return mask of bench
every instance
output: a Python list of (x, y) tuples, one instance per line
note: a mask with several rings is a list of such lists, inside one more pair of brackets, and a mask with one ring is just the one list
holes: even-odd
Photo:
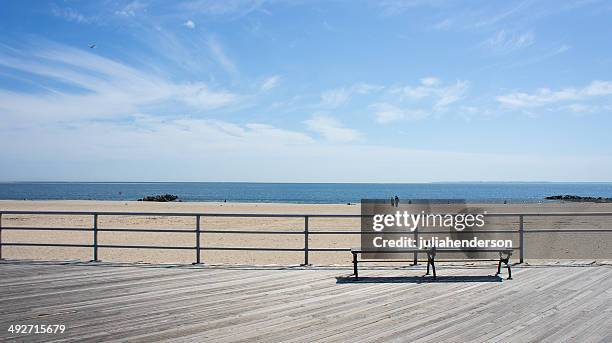
[[(425, 275), (429, 275), (430, 268), (430, 264), (433, 272), (433, 279), (436, 279), (435, 258), (437, 253), (453, 253), (476, 252), (486, 252), (499, 253), (499, 260), (497, 272), (495, 276), (501, 274), (501, 267), (503, 262), (506, 266), (508, 271), (508, 280), (512, 279), (511, 267), (509, 263), (510, 256), (512, 255), (512, 249), (482, 248), (470, 248), (466, 249), (452, 248), (434, 248), (429, 249), (407, 248), (403, 249), (385, 250), (367, 250), (359, 248), (352, 248), (351, 251), (353, 258), (353, 265), (355, 280), (359, 280), (358, 272), (359, 254), (368, 253), (401, 253), (405, 254), (412, 253), (426, 253), (428, 258), (427, 271)], [(375, 262), (396, 262), (391, 260), (378, 260)]]

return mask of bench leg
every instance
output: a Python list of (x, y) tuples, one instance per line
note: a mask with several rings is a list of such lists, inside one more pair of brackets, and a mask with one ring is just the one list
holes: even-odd
[(357, 254), (355, 253), (353, 253), (353, 265), (355, 280), (358, 280), (358, 267)]
[(508, 278), (506, 279), (511, 280), (512, 280), (512, 276), (511, 269), (509, 262), (509, 259), (505, 259), (504, 262), (505, 263), (508, 270)]
[(431, 257), (431, 263), (433, 274), (433, 279), (436, 279), (436, 275), (435, 262), (435, 258), (433, 257)]
[(427, 271), (425, 275), (429, 275), (430, 265), (431, 265), (434, 280), (436, 278), (435, 263), (435, 256), (432, 254), (428, 253), (427, 256), (428, 260), (427, 265)]
[(500, 274), (501, 274), (501, 266), (503, 262), (506, 266), (508, 271), (508, 278), (506, 279), (511, 280), (512, 278), (511, 267), (509, 263), (509, 257), (504, 258), (500, 256), (500, 259), (498, 263), (498, 269), (496, 274), (494, 275), (497, 276)]

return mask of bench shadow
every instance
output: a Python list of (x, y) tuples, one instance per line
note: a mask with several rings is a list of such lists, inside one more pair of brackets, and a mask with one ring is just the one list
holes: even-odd
[(362, 283), (414, 283), (418, 284), (423, 283), (460, 283), (483, 282), (502, 282), (502, 278), (499, 276), (487, 275), (489, 276), (439, 276), (435, 279), (429, 276), (384, 277), (380, 276), (374, 277), (360, 276), (357, 281), (353, 276), (343, 277), (336, 277), (336, 283), (339, 284)]

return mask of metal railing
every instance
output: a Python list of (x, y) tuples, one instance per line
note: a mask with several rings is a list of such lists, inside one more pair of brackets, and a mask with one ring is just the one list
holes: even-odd
[[(358, 214), (277, 214), (213, 213), (123, 212), (80, 211), (6, 211), (2, 210), (0, 214), (0, 259), (2, 259), (2, 247), (9, 246), (93, 248), (93, 261), (98, 261), (98, 250), (102, 248), (141, 249), (194, 250), (195, 254), (194, 264), (201, 264), (201, 250), (249, 251), (267, 251), (304, 252), (303, 265), (309, 265), (309, 252), (333, 252), (350, 251), (351, 247), (341, 248), (309, 248), (309, 239), (311, 235), (349, 235), (362, 234), (362, 231), (329, 230), (321, 231), (309, 231), (309, 222), (311, 218), (360, 218), (365, 216)], [(269, 247), (246, 247), (206, 246), (201, 244), (201, 235), (206, 233), (221, 234), (268, 234), (291, 235), (304, 235), (304, 243), (302, 248)], [(201, 217), (267, 218), (304, 218), (303, 231), (277, 230), (202, 230), (201, 225)], [(519, 246), (511, 248), (519, 251), (519, 262), (524, 263), (525, 239), (525, 233), (561, 232), (574, 233), (601, 232), (612, 232), (610, 229), (543, 229), (525, 230), (524, 217), (577, 216), (612, 216), (612, 212), (552, 212), (550, 213), (487, 213), (486, 217), (518, 217), (518, 228), (513, 230), (478, 230), (465, 231), (462, 233), (511, 233), (519, 235)], [(195, 235), (195, 244), (191, 246), (136, 245), (100, 244), (98, 240), (98, 232), (129, 232), (152, 233), (190, 233)], [(100, 216), (148, 216), (171, 217), (193, 217), (195, 221), (195, 229), (153, 229), (131, 228), (100, 228), (98, 224)], [(2, 238), (2, 232), (7, 230), (20, 231), (81, 231), (93, 233), (92, 244), (50, 243), (4, 242)], [(50, 215), (73, 216), (92, 216), (92, 226), (83, 228), (47, 227), (9, 227), (3, 226), (2, 215)], [(445, 234), (449, 231), (426, 231), (420, 232), (417, 228), (414, 232), (414, 238), (417, 242), (420, 234)], [(418, 264), (418, 257), (416, 252), (413, 258), (413, 264)]]

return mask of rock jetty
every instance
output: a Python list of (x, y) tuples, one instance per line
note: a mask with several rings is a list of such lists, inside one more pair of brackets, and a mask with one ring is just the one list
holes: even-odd
[(555, 196), (548, 196), (544, 198), (547, 200), (568, 201), (569, 202), (584, 202), (605, 203), (612, 203), (612, 198), (598, 197), (585, 197), (574, 195), (557, 195)]
[(162, 194), (164, 195), (160, 195), (146, 196), (140, 199), (137, 200), (139, 201), (143, 201), (162, 202), (170, 202), (174, 201), (178, 199), (178, 195), (168, 194)]

